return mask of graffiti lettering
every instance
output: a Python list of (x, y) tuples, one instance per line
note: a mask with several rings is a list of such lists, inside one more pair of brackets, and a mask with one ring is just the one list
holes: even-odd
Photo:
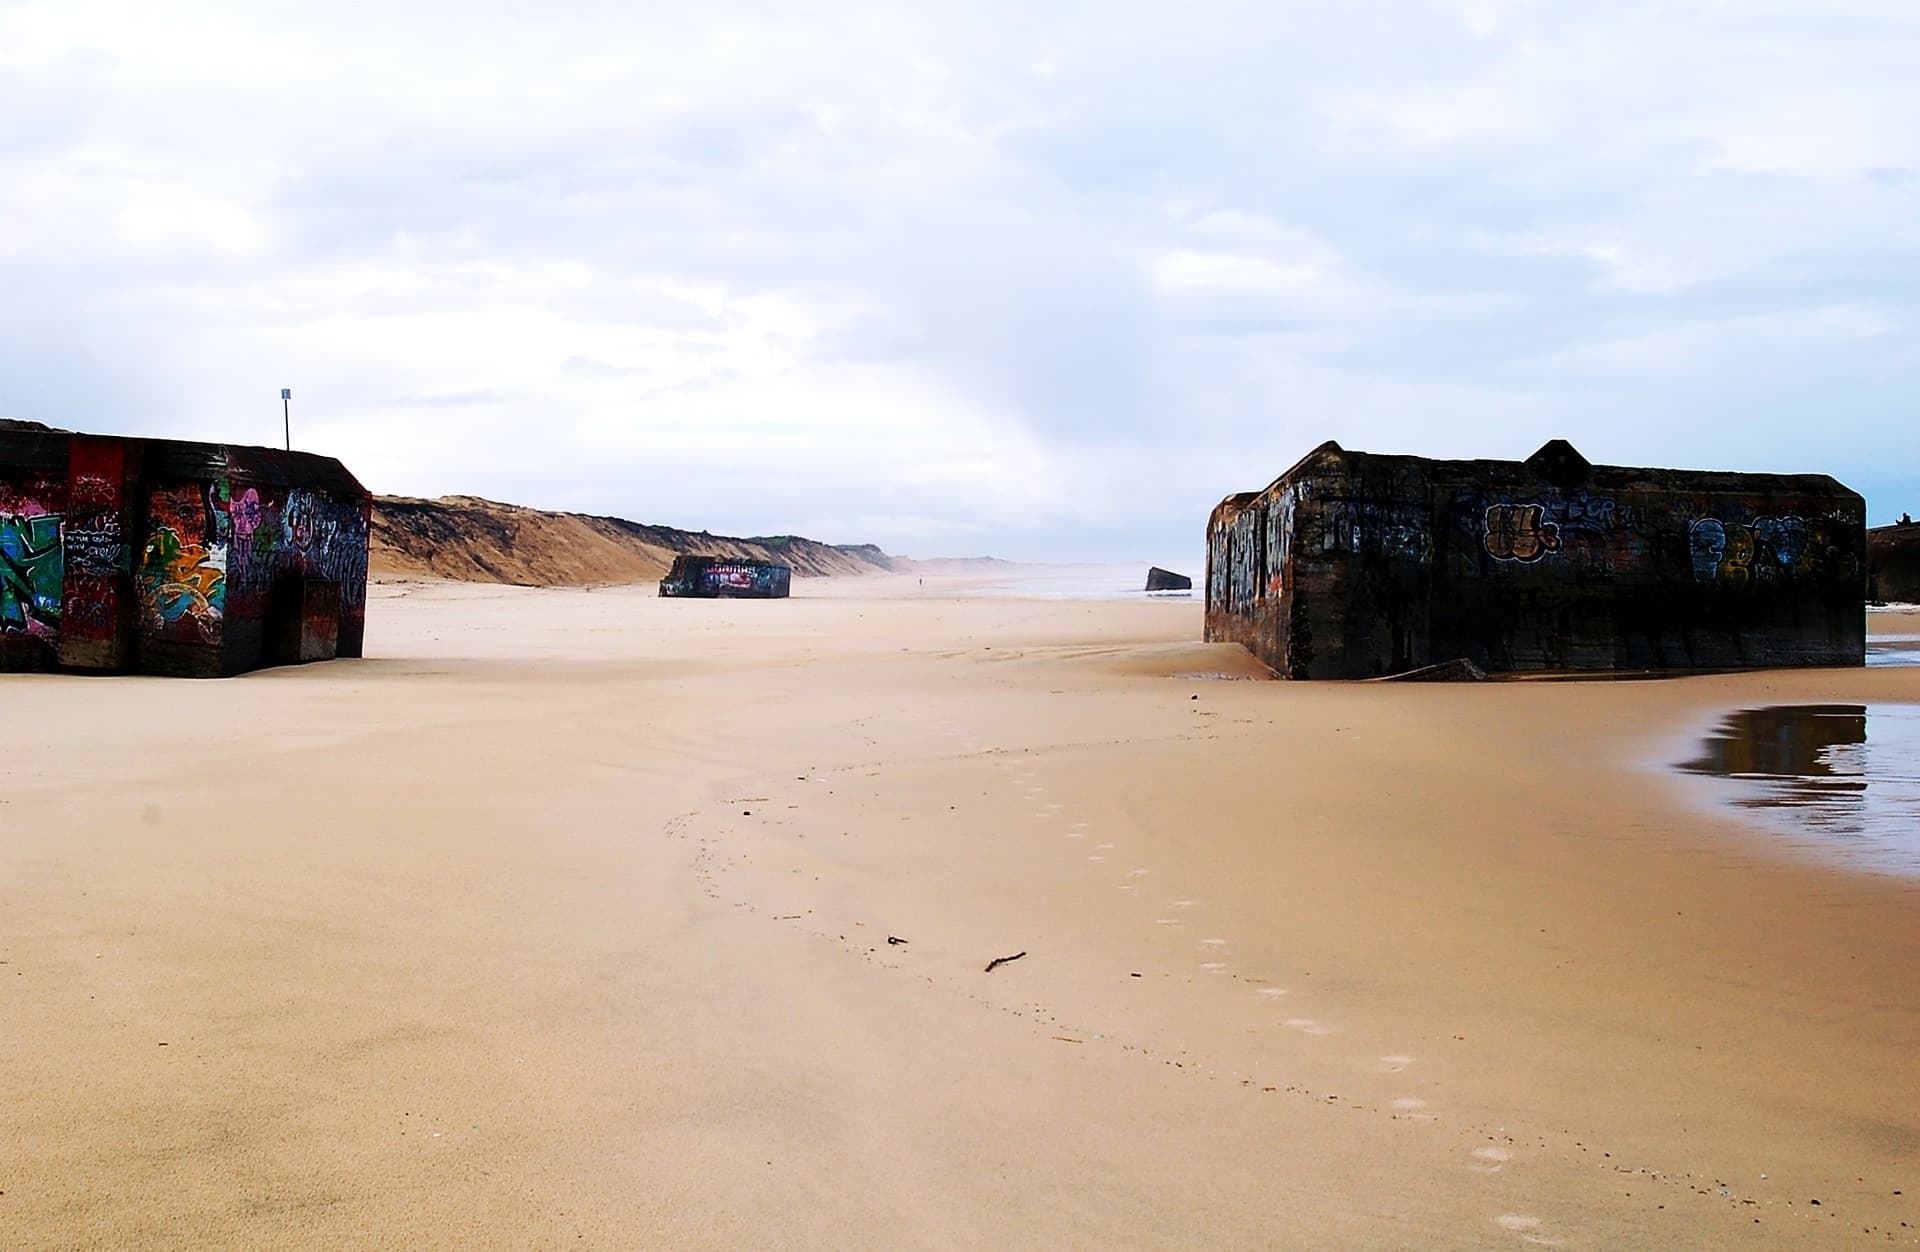
[(1808, 545), (1808, 527), (1801, 518), (1788, 516), (1777, 518), (1770, 517), (1758, 519), (1752, 527), (1757, 547), (1761, 555), (1771, 559), (1773, 566), (1790, 568), (1798, 564)]
[(69, 508), (76, 511), (84, 507), (105, 507), (114, 504), (117, 498), (116, 483), (103, 474), (92, 472), (75, 472), (70, 481)]
[(1577, 495), (1567, 499), (1562, 506), (1562, 523), (1568, 525), (1584, 524), (1602, 530), (1610, 529), (1614, 523), (1617, 506), (1612, 498)]
[(777, 568), (769, 565), (717, 564), (706, 567), (703, 577), (706, 587), (715, 591), (736, 590), (770, 592), (777, 581)]
[(1689, 528), (1689, 550), (1695, 580), (1733, 588), (1746, 587), (1755, 581), (1791, 574), (1809, 547), (1809, 530), (1803, 519), (1791, 516), (1760, 518), (1749, 524), (1727, 522), (1716, 518), (1700, 518)]
[(68, 517), (65, 528), (65, 544), (68, 563), (75, 572), (89, 575), (114, 573), (126, 568), (127, 551), (118, 510), (106, 509)]
[(1538, 503), (1489, 505), (1485, 513), (1484, 543), (1487, 553), (1496, 559), (1532, 563), (1561, 550), (1560, 525), (1543, 519), (1545, 507)]
[(283, 539), (289, 549), (304, 553), (311, 547), (314, 536), (313, 525), (314, 501), (310, 493), (299, 490), (290, 491), (282, 516)]

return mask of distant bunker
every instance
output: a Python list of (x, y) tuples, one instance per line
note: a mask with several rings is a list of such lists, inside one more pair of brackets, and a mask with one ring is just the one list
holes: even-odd
[(1720, 473), (1592, 465), (1564, 440), (1553, 440), (1525, 461), (1448, 461), (1354, 452), (1326, 442), (1263, 490), (1227, 497), (1209, 518), (1205, 638), (1243, 644), (1278, 673), (1289, 678), (1371, 678), (1464, 659), (1483, 671), (1619, 671), (1863, 665), (1865, 652), (1866, 534), (1863, 498), (1827, 476)]
[(676, 557), (666, 576), (660, 581), (660, 596), (711, 598), (787, 598), (790, 593), (791, 570), (787, 565), (698, 555), (682, 555)]
[(1894, 524), (1876, 528), (1868, 532), (1869, 568), (1869, 598), (1876, 603), (1920, 603), (1920, 523), (1904, 520)]
[(362, 655), (371, 496), (334, 458), (260, 448), (81, 435), (22, 422), (0, 422), (0, 670), (70, 670), (206, 677), (232, 675), (266, 666)]
[(1149, 592), (1180, 591), (1191, 591), (1192, 582), (1190, 577), (1154, 566), (1148, 570), (1144, 591)]

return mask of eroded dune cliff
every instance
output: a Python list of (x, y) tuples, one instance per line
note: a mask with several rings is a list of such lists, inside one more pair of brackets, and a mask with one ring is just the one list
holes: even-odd
[(622, 583), (659, 579), (678, 553), (698, 553), (782, 562), (800, 576), (883, 572), (891, 568), (889, 556), (872, 545), (836, 546), (797, 536), (728, 537), (585, 514), (541, 511), (462, 495), (430, 500), (377, 496), (372, 521), (371, 569), (375, 574), (422, 575), (465, 581), (550, 586)]

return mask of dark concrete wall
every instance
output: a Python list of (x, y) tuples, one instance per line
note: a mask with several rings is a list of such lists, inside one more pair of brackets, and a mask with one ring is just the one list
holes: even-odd
[(1282, 675), (1305, 678), (1370, 678), (1464, 657), (1487, 671), (1689, 669), (1861, 664), (1864, 656), (1865, 528), (1862, 498), (1825, 476), (1751, 475), (1591, 466), (1566, 443), (1555, 440), (1526, 462), (1450, 461), (1359, 453), (1324, 444), (1264, 491), (1228, 497), (1209, 521), (1207, 638), (1242, 642)]
[(270, 664), (362, 654), (370, 497), (336, 460), (304, 454), (177, 442), (107, 438), (0, 429), (0, 669), (59, 668), (200, 676), (235, 674)]
[(723, 598), (784, 598), (790, 595), (791, 571), (787, 566), (775, 563), (742, 561), (696, 555), (677, 556), (660, 585), (660, 595), (672, 597)]
[(1876, 528), (1868, 532), (1869, 570), (1869, 595), (1872, 600), (1883, 603), (1920, 603), (1920, 523), (1908, 523)]

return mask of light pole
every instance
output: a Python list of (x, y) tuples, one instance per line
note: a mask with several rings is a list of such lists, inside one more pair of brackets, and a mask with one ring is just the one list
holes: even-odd
[(290, 405), (291, 389), (282, 387), (280, 395), (283, 402), (283, 422), (286, 444), (286, 450), (291, 451), (290, 432)]

